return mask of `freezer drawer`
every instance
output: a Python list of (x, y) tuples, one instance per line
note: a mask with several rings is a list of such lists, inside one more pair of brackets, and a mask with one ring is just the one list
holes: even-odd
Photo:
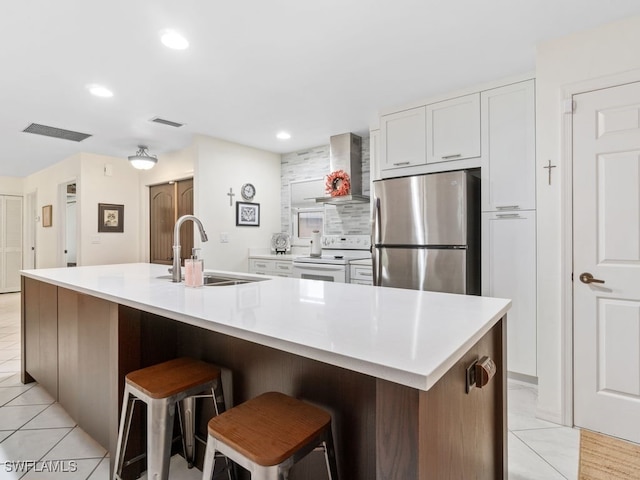
[(396, 248), (376, 247), (374, 251), (374, 275), (375, 285), (420, 290), (464, 294), (477, 294), (478, 285), (472, 285), (476, 282), (468, 282), (467, 251), (463, 249)]

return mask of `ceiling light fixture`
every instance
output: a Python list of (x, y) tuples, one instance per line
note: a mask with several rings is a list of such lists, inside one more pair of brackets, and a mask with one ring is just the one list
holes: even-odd
[(138, 150), (135, 155), (127, 157), (129, 161), (134, 168), (142, 170), (147, 170), (152, 168), (158, 161), (156, 156), (151, 155), (147, 152), (148, 146), (139, 145)]
[(113, 92), (107, 88), (101, 85), (93, 84), (87, 86), (87, 88), (91, 94), (98, 97), (107, 98), (113, 97)]
[(280, 131), (276, 136), (278, 139), (283, 140), (287, 140), (291, 138), (291, 136), (288, 132), (284, 131)]
[(161, 32), (161, 42), (167, 47), (176, 50), (183, 50), (188, 48), (189, 44), (188, 40), (176, 31), (167, 29)]

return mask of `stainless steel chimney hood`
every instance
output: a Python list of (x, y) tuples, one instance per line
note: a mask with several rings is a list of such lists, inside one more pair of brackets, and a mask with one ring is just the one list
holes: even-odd
[(371, 199), (367, 196), (362, 195), (362, 138), (352, 133), (345, 133), (330, 137), (330, 173), (339, 170), (344, 171), (350, 176), (351, 190), (349, 195), (335, 196), (328, 196), (316, 198), (316, 203), (320, 203), (336, 205), (342, 205), (352, 203), (368, 203)]

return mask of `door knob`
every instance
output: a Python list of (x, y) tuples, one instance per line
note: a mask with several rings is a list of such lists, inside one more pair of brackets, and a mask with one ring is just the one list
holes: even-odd
[(603, 284), (606, 282), (603, 280), (597, 279), (593, 277), (592, 273), (584, 272), (586, 273), (582, 273), (579, 277), (581, 282), (587, 284), (596, 283)]

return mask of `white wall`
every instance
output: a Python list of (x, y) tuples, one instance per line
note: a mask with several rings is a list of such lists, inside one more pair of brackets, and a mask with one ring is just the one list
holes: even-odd
[[(53, 217), (52, 227), (43, 227), (40, 219), (36, 226), (36, 268), (47, 268), (59, 266), (62, 235), (60, 231), (61, 219), (66, 210), (66, 205), (62, 203), (59, 191), (59, 184), (75, 181), (77, 185), (77, 212), (78, 228), (77, 241), (78, 265), (87, 265), (134, 262), (140, 260), (139, 251), (140, 236), (139, 173), (123, 159), (85, 153), (80, 153), (25, 178), (23, 184), (24, 193), (37, 192), (37, 210), (41, 217), (42, 205), (52, 205)], [(124, 233), (97, 233), (98, 203), (125, 204), (125, 216)], [(113, 172), (111, 176), (105, 175), (104, 165), (110, 165)]]
[[(77, 198), (79, 235), (78, 240), (78, 265), (88, 265), (140, 262), (140, 225), (141, 221), (139, 187), (139, 171), (133, 168), (126, 159), (83, 153), (81, 153), (81, 172), (78, 182), (78, 194)], [(98, 233), (98, 203), (103, 203), (124, 205), (124, 233), (106, 232)], [(110, 167), (111, 175), (105, 173), (105, 165)]]
[[(60, 204), (58, 189), (59, 184), (71, 181), (77, 181), (80, 176), (80, 170), (81, 154), (77, 154), (25, 178), (23, 184), (25, 194), (35, 192), (37, 197), (36, 213), (40, 217), (36, 224), (36, 268), (44, 268), (57, 267), (59, 258), (60, 217), (66, 210), (66, 204)], [(42, 227), (42, 207), (46, 205), (52, 205), (52, 227)]]
[[(562, 292), (567, 283), (562, 274), (562, 266), (566, 259), (564, 253), (566, 224), (569, 220), (564, 215), (569, 201), (570, 159), (563, 156), (563, 149), (561, 101), (563, 97), (563, 91), (577, 91), (579, 83), (640, 68), (640, 58), (637, 47), (640, 43), (640, 16), (628, 19), (548, 42), (538, 46), (536, 71), (537, 85), (537, 161), (539, 178), (537, 189), (538, 239), (538, 372), (539, 383), (538, 416), (557, 422), (572, 422), (564, 413), (563, 393), (568, 381), (563, 376), (565, 353), (570, 354), (565, 347), (566, 327), (572, 319), (565, 312), (564, 300), (571, 301), (570, 296), (563, 297)], [(547, 185), (545, 166), (549, 159), (557, 167), (552, 174), (552, 186)], [(635, 79), (640, 80), (640, 73)]]
[(6, 177), (0, 176), (0, 194), (13, 195), (23, 195), (23, 179), (16, 177)]
[[(248, 268), (248, 248), (259, 247), (267, 248), (270, 244), (271, 235), (280, 231), (280, 155), (273, 153), (205, 136), (195, 138), (196, 158), (194, 183), (195, 195), (195, 215), (202, 221), (210, 241), (201, 245), (205, 268), (247, 272)], [(260, 227), (235, 227), (235, 201), (244, 201), (240, 195), (240, 187), (246, 182), (253, 183), (257, 192), (253, 202), (260, 204)], [(223, 231), (229, 234), (229, 243), (220, 243), (220, 235)], [(233, 206), (230, 206), (228, 192), (231, 187), (236, 195), (233, 199)], [(200, 237), (196, 234), (196, 245)]]

